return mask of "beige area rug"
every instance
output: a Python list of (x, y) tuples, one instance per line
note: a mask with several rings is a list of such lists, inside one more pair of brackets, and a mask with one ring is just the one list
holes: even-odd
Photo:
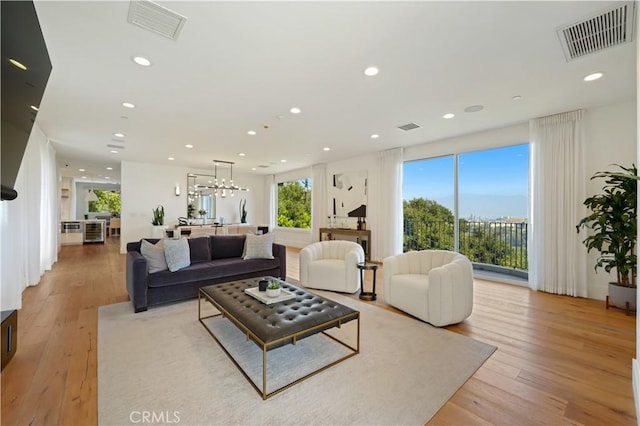
[[(225, 425), (266, 424), (270, 425), (301, 424), (341, 425), (346, 424), (425, 424), (493, 352), (495, 347), (335, 293), (317, 292), (361, 312), (361, 340), (360, 353), (264, 401), (197, 320), (197, 300), (169, 305), (134, 315), (130, 302), (104, 306), (99, 309), (98, 352), (98, 412), (100, 425), (115, 425), (148, 423), (190, 425), (221, 424)], [(332, 340), (317, 334), (297, 343), (268, 352), (269, 379), (273, 388), (319, 363), (340, 357), (344, 352), (343, 346), (325, 343)], [(212, 319), (209, 323), (256, 382), (261, 383), (261, 352), (254, 343), (246, 341), (242, 333), (226, 319)], [(336, 332), (355, 343), (355, 320)]]

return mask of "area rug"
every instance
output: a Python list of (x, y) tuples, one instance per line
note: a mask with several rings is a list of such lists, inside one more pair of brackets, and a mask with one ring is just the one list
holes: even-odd
[[(150, 309), (146, 312), (134, 314), (130, 302), (104, 306), (99, 309), (98, 340), (98, 416), (100, 425), (115, 425), (149, 423), (191, 425), (221, 424), (226, 425), (264, 424), (268, 425), (305, 424), (339, 425), (348, 424), (425, 424), (494, 351), (495, 347), (338, 294), (319, 292), (323, 295), (361, 312), (360, 353), (264, 401), (197, 320), (197, 300)], [(341, 354), (343, 346), (327, 344), (317, 335), (269, 352), (270, 381), (287, 380), (295, 368), (311, 368)], [(215, 319), (211, 324), (249, 372), (254, 381), (261, 380), (261, 353), (255, 344), (247, 341), (242, 333), (226, 319)], [(355, 321), (334, 332), (341, 333), (341, 338), (355, 336)]]

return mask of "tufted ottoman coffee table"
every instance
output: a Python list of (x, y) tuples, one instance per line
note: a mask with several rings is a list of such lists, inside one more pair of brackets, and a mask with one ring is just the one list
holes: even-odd
[[(263, 303), (245, 293), (245, 289), (258, 286), (258, 281), (264, 278), (253, 278), (199, 288), (198, 319), (260, 395), (266, 399), (346, 359), (359, 353), (360, 333), (359, 312), (353, 309), (281, 280), (280, 282), (282, 289), (296, 294), (293, 299), (269, 305)], [(300, 378), (277, 389), (267, 393), (267, 354), (269, 350), (289, 344), (295, 344), (299, 340), (321, 332), (351, 350), (348, 354)], [(203, 320), (221, 315), (227, 318), (246, 334), (247, 339), (252, 341), (262, 349), (262, 390), (257, 386)], [(324, 332), (326, 330), (336, 327), (353, 320), (357, 321), (356, 348)], [(210, 303), (221, 313), (202, 317), (202, 301)]]

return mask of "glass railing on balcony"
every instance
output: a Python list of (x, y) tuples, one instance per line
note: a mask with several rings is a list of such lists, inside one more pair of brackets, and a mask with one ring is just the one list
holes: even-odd
[[(492, 269), (498, 272), (510, 270), (525, 272), (517, 275), (525, 276), (528, 269), (527, 246), (527, 222), (521, 222), (516, 223), (497, 221), (469, 221), (462, 219), (459, 224), (459, 251), (470, 259), (478, 269)], [(431, 249), (454, 250), (454, 223), (447, 221), (417, 221), (404, 219), (404, 236), (403, 243), (404, 251)], [(492, 264), (495, 268), (483, 268)]]

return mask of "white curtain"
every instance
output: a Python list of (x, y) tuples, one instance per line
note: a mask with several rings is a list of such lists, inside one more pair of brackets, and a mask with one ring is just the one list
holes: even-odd
[(38, 284), (45, 271), (51, 269), (53, 263), (57, 260), (58, 208), (58, 194), (55, 152), (38, 126), (34, 124), (14, 186), (18, 193), (18, 198), (12, 201), (0, 201), (0, 230), (2, 237), (0, 241), (1, 299), (1, 310), (21, 309), (22, 291), (28, 286)]
[(379, 192), (378, 201), (379, 220), (375, 220), (378, 225), (377, 233), (372, 234), (374, 252), (372, 256), (376, 259), (382, 260), (386, 257), (402, 253), (403, 241), (402, 173), (403, 167), (403, 148), (398, 148), (380, 152), (378, 156), (378, 183), (377, 188)]
[(41, 176), (41, 206), (48, 206), (49, 208), (41, 209), (40, 226), (40, 239), (42, 247), (40, 251), (40, 271), (50, 270), (54, 262), (57, 261), (57, 244), (59, 220), (58, 214), (59, 210), (58, 203), (60, 198), (58, 190), (59, 184), (57, 175), (56, 154), (50, 142), (48, 140), (46, 144), (40, 144), (40, 159), (42, 171)]
[(275, 192), (275, 175), (266, 175), (264, 178), (264, 204), (266, 215), (267, 223), (271, 232), (273, 232), (276, 224), (276, 212), (277, 196)]
[(583, 205), (586, 195), (585, 148), (583, 110), (578, 110), (541, 118), (530, 121), (531, 172), (530, 223), (528, 246), (529, 268), (529, 282), (532, 289), (553, 293), (582, 297), (587, 297), (586, 250), (581, 242), (584, 237), (576, 232), (576, 224), (587, 214)]
[(326, 168), (326, 164), (319, 164), (312, 166), (312, 239), (319, 235), (319, 229), (326, 226), (326, 218), (328, 215)]

